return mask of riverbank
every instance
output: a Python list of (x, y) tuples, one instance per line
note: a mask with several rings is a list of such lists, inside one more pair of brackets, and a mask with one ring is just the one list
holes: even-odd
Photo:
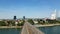
[[(43, 24), (45, 25), (38, 24), (40, 25), (34, 25), (32, 26), (39, 27), (46, 27), (55, 26), (59, 26), (60, 24)], [(0, 26), (0, 28), (22, 28), (24, 26)]]
[(43, 27), (54, 26), (59, 26), (60, 24), (45, 24), (43, 25), (33, 25), (36, 27)]
[(22, 26), (0, 26), (0, 28), (22, 28)]

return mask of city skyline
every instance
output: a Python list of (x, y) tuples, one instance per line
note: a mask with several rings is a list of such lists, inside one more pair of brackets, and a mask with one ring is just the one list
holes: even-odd
[(17, 16), (17, 18), (22, 18), (24, 16), (27, 18), (43, 18), (47, 17), (50, 18), (50, 16), (52, 13), (53, 11), (54, 13), (55, 8), (58, 13), (58, 17), (60, 17), (60, 0), (0, 0), (0, 19), (10, 19), (11, 18), (12, 20), (13, 16)]

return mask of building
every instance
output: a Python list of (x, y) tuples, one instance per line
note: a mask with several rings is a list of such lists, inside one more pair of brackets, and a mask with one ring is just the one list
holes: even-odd
[(23, 16), (23, 19), (25, 19), (25, 16)]
[(39, 22), (37, 21), (32, 21), (36, 24)]
[(56, 18), (56, 9), (55, 12), (51, 14), (51, 20), (55, 20)]
[(16, 20), (16, 16), (14, 16), (14, 20)]

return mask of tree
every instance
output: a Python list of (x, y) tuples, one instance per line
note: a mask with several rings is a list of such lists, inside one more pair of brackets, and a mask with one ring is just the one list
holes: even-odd
[(40, 24), (44, 24), (45, 22), (45, 21), (41, 19), (37, 19), (39, 25)]
[(52, 24), (57, 22), (56, 21), (56, 20), (47, 19), (46, 21), (48, 21), (48, 23)]
[(11, 24), (13, 25), (11, 26), (15, 26), (15, 21), (13, 19)]
[(19, 26), (23, 26), (25, 22), (25, 20), (22, 20), (23, 22), (16, 24)]
[(34, 23), (32, 19), (28, 19), (28, 22), (33, 25)]
[(0, 26), (6, 26), (6, 23), (4, 21), (0, 21)]
[(38, 23), (39, 25), (40, 23), (40, 19), (37, 19)]

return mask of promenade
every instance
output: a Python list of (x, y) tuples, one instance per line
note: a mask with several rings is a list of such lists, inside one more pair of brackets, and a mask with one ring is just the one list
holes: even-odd
[[(39, 27), (47, 27), (50, 26), (48, 27), (55, 26), (60, 26), (60, 24), (43, 24), (45, 25), (38, 24), (40, 25), (36, 24), (38, 25), (34, 25), (32, 26)], [(0, 28), (22, 28), (24, 26), (0, 26)]]
[(0, 26), (0, 28), (22, 28), (22, 26)]
[(50, 26), (48, 27), (53, 26), (60, 26), (60, 24), (46, 24), (42, 25), (40, 24), (38, 25), (33, 25), (36, 27), (47, 27)]
[[(33, 25), (33, 26), (38, 27), (47, 27), (50, 26), (48, 27), (53, 26), (60, 26), (60, 24), (46, 24), (42, 25), (41, 24), (37, 25)], [(0, 28), (22, 28), (24, 26), (0, 26)]]

